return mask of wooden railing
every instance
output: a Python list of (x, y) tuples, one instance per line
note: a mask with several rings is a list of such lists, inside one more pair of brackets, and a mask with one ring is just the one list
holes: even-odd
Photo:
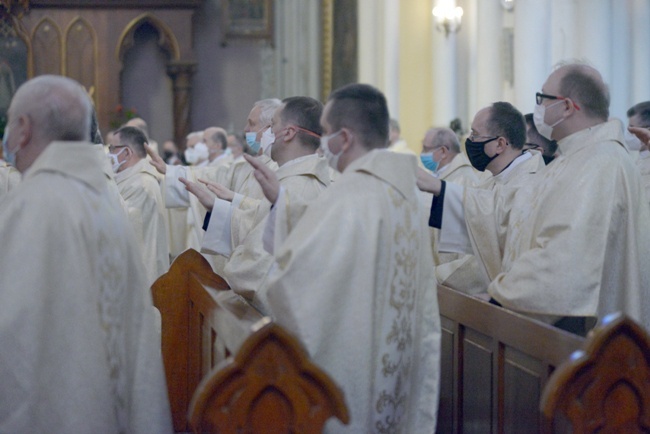
[[(564, 432), (570, 422), (575, 433), (596, 432), (587, 428), (601, 426), (621, 428), (642, 427), (632, 432), (650, 432), (650, 340), (646, 332), (626, 319), (600, 325), (585, 339), (527, 317), (444, 287), (438, 287), (442, 332), (440, 400), (437, 433), (515, 433)], [(212, 432), (221, 424), (232, 421), (232, 432), (253, 427), (256, 422), (278, 423), (293, 432), (318, 432), (327, 417), (334, 416), (346, 422), (348, 416), (342, 396), (331, 380), (324, 376), (319, 384), (323, 400), (315, 420), (288, 418), (287, 414), (300, 412), (285, 405), (286, 396), (315, 395), (308, 391), (315, 377), (305, 352), (297, 341), (267, 323), (259, 312), (230, 290), (225, 281), (213, 273), (210, 266), (199, 253), (191, 250), (179, 256), (168, 273), (160, 278), (152, 288), (154, 303), (162, 313), (162, 347), (175, 430), (182, 432), (189, 431), (188, 412), (193, 395), (192, 414), (194, 430)], [(585, 396), (573, 397), (577, 393), (575, 383), (583, 381), (593, 381), (598, 394), (589, 396), (589, 410), (576, 413), (576, 398), (584, 405)], [(257, 384), (256, 394), (239, 389), (243, 372), (255, 379), (243, 383)], [(613, 420), (601, 417), (607, 410), (616, 412), (621, 405), (632, 410)], [(290, 383), (298, 385), (297, 391), (287, 393), (285, 386)], [(279, 371), (292, 373), (292, 381), (278, 375)], [(280, 370), (270, 367), (279, 360), (286, 362)], [(564, 415), (555, 425), (550, 422), (558, 413)], [(616, 374), (625, 388), (612, 382)], [(254, 399), (237, 401), (242, 394)], [(595, 380), (601, 377), (610, 379), (603, 384)], [(544, 415), (539, 410), (543, 393)], [(584, 352), (572, 356), (577, 349)], [(626, 425), (617, 425), (620, 418)], [(254, 373), (267, 372), (262, 377)]]
[(556, 328), (445, 287), (438, 286), (438, 294), (442, 329), (440, 402), (437, 432), (446, 434), (457, 433), (533, 433), (538, 434), (542, 421), (539, 406), (541, 395), (553, 369), (569, 357), (571, 353), (582, 346), (584, 339)]

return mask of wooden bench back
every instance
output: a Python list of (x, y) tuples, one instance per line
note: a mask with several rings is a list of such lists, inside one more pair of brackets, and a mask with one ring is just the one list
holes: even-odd
[(553, 373), (545, 389), (541, 404), (541, 408), (545, 418), (544, 433), (567, 432), (578, 434), (650, 433), (650, 339), (648, 333), (627, 317), (618, 314), (606, 317), (590, 334), (582, 350), (576, 352)]
[(160, 310), (162, 321), (162, 353), (174, 426), (175, 431), (186, 431), (190, 428), (187, 422), (187, 410), (193, 393), (200, 381), (216, 362), (213, 349), (217, 334), (206, 319), (211, 317), (217, 306), (213, 299), (203, 290), (204, 286), (221, 290), (229, 289), (227, 283), (220, 277), (213, 273), (211, 266), (198, 252), (190, 249), (178, 256), (171, 266), (169, 271), (158, 279), (152, 287), (153, 304)]
[(213, 433), (234, 434), (239, 433), (258, 434), (262, 433), (287, 434), (293, 433), (314, 434), (321, 433), (325, 422), (333, 416), (346, 423), (350, 420), (342, 392), (324, 372), (310, 361), (309, 356), (298, 341), (278, 325), (265, 318), (257, 329), (244, 343), (236, 354), (203, 380), (197, 389), (190, 407), (190, 421), (195, 433)]
[(438, 292), (442, 329), (440, 402), (437, 433), (539, 433), (542, 421), (539, 406), (542, 391), (552, 371), (582, 345), (584, 338), (563, 331), (559, 329), (439, 285)]

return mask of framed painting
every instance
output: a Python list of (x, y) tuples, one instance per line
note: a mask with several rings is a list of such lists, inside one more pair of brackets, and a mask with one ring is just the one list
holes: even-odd
[(222, 0), (223, 9), (222, 12), (224, 32), (224, 46), (228, 39), (259, 39), (272, 41), (273, 37), (273, 0)]

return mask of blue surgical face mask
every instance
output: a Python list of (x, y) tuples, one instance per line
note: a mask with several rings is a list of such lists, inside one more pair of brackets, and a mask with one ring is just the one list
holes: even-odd
[(9, 129), (8, 124), (5, 128), (2, 143), (3, 151), (3, 155), (6, 162), (12, 166), (16, 168), (16, 156), (15, 152), (9, 151), (7, 142), (8, 142), (9, 133)]
[(434, 172), (437, 170), (439, 163), (433, 159), (433, 152), (430, 152), (426, 153), (422, 153), (420, 156), (421, 161), (425, 168), (426, 168), (432, 172)]
[(253, 153), (253, 154), (257, 154), (259, 151), (261, 143), (257, 141), (256, 142), (257, 133), (255, 132), (246, 132), (245, 135), (246, 142), (250, 148)]

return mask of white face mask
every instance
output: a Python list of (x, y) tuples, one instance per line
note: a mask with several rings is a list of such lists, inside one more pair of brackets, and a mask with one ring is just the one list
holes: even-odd
[(8, 124), (5, 128), (2, 143), (3, 152), (4, 160), (9, 164), (15, 168), (16, 162), (16, 156), (15, 152), (9, 151), (7, 142), (8, 142), (9, 133), (9, 129)]
[(264, 154), (270, 157), (271, 152), (271, 148), (275, 141), (275, 136), (270, 127), (264, 131), (260, 141), (262, 150)]
[(123, 165), (126, 161), (127, 160), (120, 162), (118, 160), (119, 155), (127, 149), (123, 148), (116, 154), (109, 153), (108, 156), (110, 158), (113, 172), (118, 173), (119, 168)]
[(323, 151), (323, 153), (328, 162), (329, 166), (334, 170), (339, 171), (338, 167), (338, 163), (339, 159), (343, 152), (342, 148), (338, 154), (333, 154), (330, 150), (328, 144), (329, 140), (334, 137), (341, 133), (342, 129), (332, 134), (326, 136), (322, 136), (320, 140), (321, 144), (320, 145)]
[(624, 132), (625, 143), (630, 151), (640, 151), (643, 146), (642, 142), (637, 136), (625, 129)]
[(208, 159), (209, 155), (209, 149), (206, 143), (202, 142), (198, 142), (194, 147), (195, 151), (198, 155), (199, 161)]
[(563, 121), (564, 117), (560, 119), (552, 125), (545, 124), (545, 115), (546, 109), (554, 106), (563, 103), (563, 101), (558, 101), (552, 104), (547, 107), (542, 104), (537, 104), (534, 109), (533, 117), (534, 123), (539, 133), (544, 137), (549, 140), (553, 140), (551, 136), (552, 136), (553, 128)]

